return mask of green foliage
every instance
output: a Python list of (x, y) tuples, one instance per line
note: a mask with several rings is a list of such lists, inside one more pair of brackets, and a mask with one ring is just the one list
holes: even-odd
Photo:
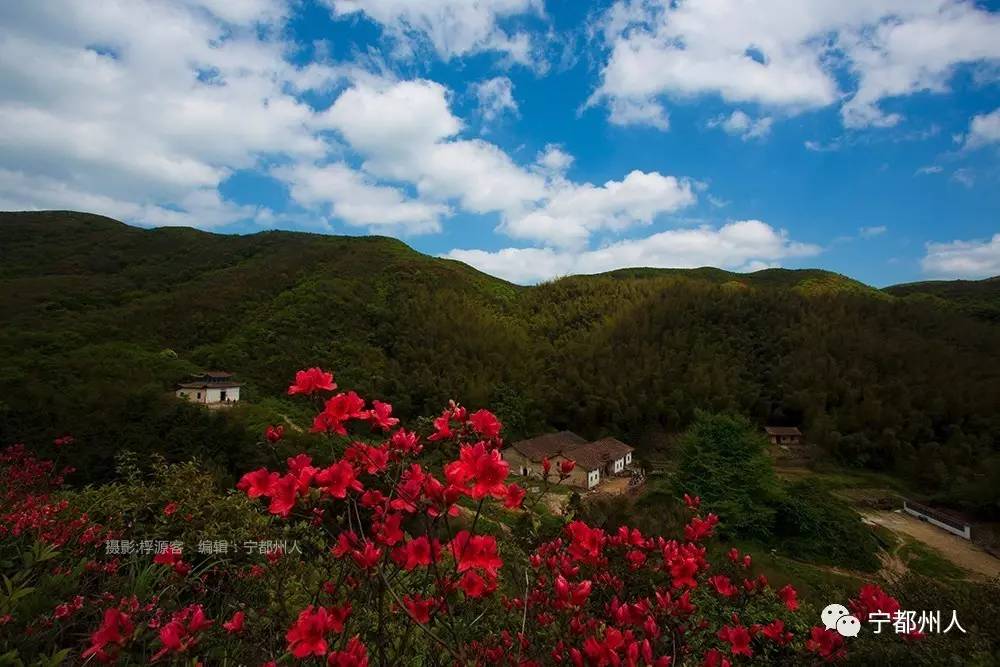
[[(301, 415), (280, 401), (293, 370), (316, 364), (338, 369), (338, 383), (373, 398), (389, 398), (404, 421), (439, 411), (449, 398), (462, 398), (471, 409), (496, 403), (511, 436), (567, 427), (589, 437), (612, 434), (632, 440), (648, 432), (678, 433), (691, 424), (698, 409), (743, 414), (757, 427), (769, 422), (800, 424), (810, 442), (841, 463), (905, 475), (938, 500), (986, 517), (1000, 518), (1000, 487), (994, 474), (982, 477), (982, 462), (996, 457), (1000, 433), (1000, 330), (995, 322), (941, 297), (893, 296), (913, 289), (879, 291), (828, 271), (771, 269), (744, 275), (713, 269), (677, 270), (631, 269), (598, 276), (576, 276), (525, 289), (487, 276), (460, 263), (427, 257), (392, 239), (269, 232), (246, 236), (220, 236), (187, 229), (140, 230), (97, 216), (64, 212), (0, 214), (0, 439), (5, 442), (50, 440), (68, 430), (84, 434), (86, 450), (105, 447), (95, 434), (116, 433), (115, 448), (197, 455), (222, 469), (246, 470), (247, 444), (265, 421), (301, 420)], [(165, 428), (169, 392), (188, 372), (213, 367), (239, 372), (246, 400), (267, 410), (232, 412), (218, 419), (202, 411), (172, 415), (183, 429)], [(115, 452), (97, 451), (81, 466), (84, 479), (107, 479)], [(935, 285), (933, 291), (960, 290), (994, 300), (995, 282)]]
[(878, 569), (879, 563), (877, 556), (879, 541), (870, 529), (861, 521), (861, 517), (838, 498), (806, 481), (802, 481), (789, 487), (775, 505), (774, 522), (774, 536), (781, 551), (795, 558), (847, 568), (853, 570), (872, 572)]
[(901, 546), (897, 553), (909, 570), (925, 577), (937, 579), (955, 579), (964, 578), (967, 573), (929, 546), (917, 541), (909, 541)]
[(772, 533), (775, 513), (773, 507), (780, 493), (780, 488), (766, 450), (767, 442), (746, 419), (734, 416), (700, 413), (681, 441), (681, 456), (676, 479), (676, 494), (687, 493), (700, 496), (706, 509), (719, 515), (723, 522), (722, 531), (750, 537), (766, 538)]

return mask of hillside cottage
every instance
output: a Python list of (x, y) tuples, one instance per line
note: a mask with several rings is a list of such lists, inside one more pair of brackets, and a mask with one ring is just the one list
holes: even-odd
[(771, 426), (766, 426), (765, 430), (772, 445), (781, 445), (794, 446), (802, 444), (802, 433), (797, 427)]
[(632, 463), (633, 448), (614, 438), (605, 438), (591, 442), (569, 431), (546, 434), (517, 442), (502, 451), (503, 458), (510, 466), (512, 472), (525, 476), (542, 477), (542, 460), (548, 458), (555, 471), (563, 460), (572, 460), (576, 464), (567, 481), (569, 485), (589, 490), (598, 486), (604, 477), (623, 473)]
[(179, 384), (176, 393), (177, 397), (193, 402), (213, 406), (224, 406), (236, 404), (240, 399), (240, 388), (242, 383), (234, 381), (234, 374), (221, 371), (211, 371), (199, 375), (190, 381)]

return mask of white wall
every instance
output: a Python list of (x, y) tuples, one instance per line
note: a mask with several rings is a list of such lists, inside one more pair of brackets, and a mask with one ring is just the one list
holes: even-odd
[(226, 392), (226, 401), (234, 402), (239, 400), (239, 387), (228, 387), (223, 389), (217, 388), (209, 388), (206, 390), (206, 403), (217, 403), (221, 401), (221, 395), (224, 390)]
[[(184, 388), (176, 391), (176, 396), (193, 402), (204, 403), (219, 403), (221, 400), (221, 393), (223, 390), (218, 388), (194, 389)], [(225, 388), (227, 401), (232, 402), (239, 401), (240, 387), (229, 387)]]
[(937, 520), (930, 516), (923, 513), (916, 509), (911, 507), (904, 501), (903, 507), (904, 511), (914, 516), (967, 540), (971, 540), (971, 527), (965, 524), (961, 530), (953, 526)]
[(597, 485), (600, 481), (600, 470), (595, 470), (588, 473), (588, 489), (592, 488)]

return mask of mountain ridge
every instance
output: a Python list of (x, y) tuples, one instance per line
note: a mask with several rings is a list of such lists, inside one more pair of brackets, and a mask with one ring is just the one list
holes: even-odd
[[(827, 271), (775, 269), (741, 275), (716, 269), (629, 269), (598, 275), (572, 276), (528, 287), (507, 283), (457, 261), (429, 257), (394, 239), (277, 232), (238, 236), (172, 228), (145, 230), (81, 213), (0, 214), (0, 442), (73, 433), (84, 443), (117, 433), (116, 447), (191, 453), (186, 441), (212, 442), (200, 429), (177, 435), (174, 423), (202, 424), (204, 415), (181, 410), (168, 393), (190, 371), (212, 368), (237, 372), (245, 383), (246, 419), (254, 439), (262, 424), (300, 409), (285, 402), (285, 387), (295, 369), (317, 365), (335, 370), (339, 386), (373, 398), (390, 399), (403, 420), (436, 413), (451, 399), (498, 411), (510, 437), (566, 427), (591, 438), (614, 434), (647, 450), (670, 440), (655, 435), (680, 432), (701, 410), (740, 413), (762, 424), (795, 424), (826, 455), (843, 462), (909, 476), (957, 506), (990, 513), (1000, 487), (1000, 327), (935, 295), (892, 294)], [(94, 471), (113, 467), (113, 451), (95, 451)], [(198, 455), (228, 456), (209, 448)]]
[[(317, 239), (362, 239), (399, 246), (414, 253), (445, 263), (454, 263), (480, 274), (510, 285), (516, 284), (484, 272), (459, 260), (422, 253), (403, 241), (392, 237), (374, 234), (364, 235), (336, 235), (305, 231), (263, 230), (249, 234), (227, 234), (187, 227), (138, 227), (106, 216), (71, 210), (48, 210), (44, 211), (0, 211), (4, 224), (28, 223), (32, 225), (32, 231), (38, 231), (37, 225), (65, 224), (72, 223), (103, 224), (118, 231), (159, 234), (168, 237), (184, 238), (188, 241), (214, 239), (302, 238)], [(878, 288), (846, 275), (820, 268), (806, 268), (792, 269), (776, 267), (747, 272), (739, 272), (708, 266), (685, 268), (639, 266), (589, 274), (571, 274), (557, 279), (588, 277), (632, 278), (682, 276), (715, 281), (744, 279), (753, 281), (760, 286), (768, 284), (783, 286), (791, 277), (802, 276), (804, 280), (817, 279), (841, 281), (874, 291), (912, 293), (954, 284), (967, 285), (993, 284), (1000, 292), (1000, 276), (976, 280), (941, 280), (908, 282)]]

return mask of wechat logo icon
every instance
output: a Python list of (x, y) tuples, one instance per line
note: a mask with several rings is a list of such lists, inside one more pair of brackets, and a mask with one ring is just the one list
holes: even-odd
[(850, 614), (847, 608), (839, 604), (830, 604), (821, 611), (821, 619), (824, 625), (827, 630), (836, 630), (842, 637), (855, 637), (860, 633), (861, 624), (858, 618)]

